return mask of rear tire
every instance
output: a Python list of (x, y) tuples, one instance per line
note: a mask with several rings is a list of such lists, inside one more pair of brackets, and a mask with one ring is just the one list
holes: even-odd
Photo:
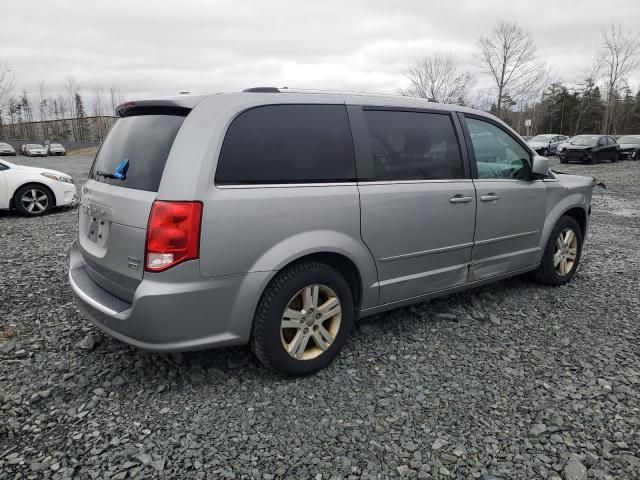
[(39, 184), (28, 184), (19, 188), (14, 195), (13, 199), (16, 210), (23, 216), (34, 217), (43, 215), (49, 212), (53, 206), (55, 199), (53, 194), (49, 188)]
[(350, 287), (344, 277), (334, 268), (325, 264), (313, 261), (305, 261), (293, 265), (277, 274), (264, 291), (255, 313), (250, 343), (254, 354), (264, 366), (288, 376), (303, 376), (316, 372), (331, 363), (341, 350), (349, 335), (354, 317), (353, 297)]
[(578, 268), (581, 256), (583, 238), (583, 234), (578, 223), (571, 217), (565, 215), (560, 218), (554, 227), (551, 233), (543, 254), (540, 266), (532, 274), (533, 279), (539, 283), (552, 286), (557, 286), (565, 284), (571, 280)]

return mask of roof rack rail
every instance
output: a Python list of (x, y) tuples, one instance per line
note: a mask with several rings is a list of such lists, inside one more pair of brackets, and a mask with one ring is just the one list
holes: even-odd
[(265, 93), (280, 93), (279, 89), (275, 87), (251, 87), (253, 88), (249, 88), (242, 90), (242, 92)]

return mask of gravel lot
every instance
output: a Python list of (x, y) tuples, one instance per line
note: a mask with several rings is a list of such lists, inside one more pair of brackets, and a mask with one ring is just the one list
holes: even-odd
[[(104, 336), (75, 310), (67, 282), (67, 250), (76, 234), (77, 211), (68, 208), (37, 220), (0, 211), (0, 333), (17, 324), (13, 338), (0, 342), (0, 479), (27, 478), (314, 478), (542, 478), (640, 478), (640, 253), (640, 161), (590, 166), (560, 165), (558, 170), (594, 175), (608, 186), (595, 192), (592, 224), (580, 270), (571, 284), (558, 288), (541, 287), (521, 277), (362, 320), (356, 326), (342, 356), (329, 368), (310, 378), (287, 380), (263, 370), (244, 347), (169, 356), (145, 354)], [(19, 156), (16, 162), (50, 166), (71, 174), (80, 181), (86, 176), (92, 158), (74, 157), (25, 160)]]

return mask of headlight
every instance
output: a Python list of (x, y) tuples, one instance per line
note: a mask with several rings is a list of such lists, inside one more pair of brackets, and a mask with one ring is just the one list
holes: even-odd
[(57, 175), (52, 173), (41, 173), (42, 176), (58, 181), (66, 183), (73, 183), (73, 181), (72, 177), (66, 176)]

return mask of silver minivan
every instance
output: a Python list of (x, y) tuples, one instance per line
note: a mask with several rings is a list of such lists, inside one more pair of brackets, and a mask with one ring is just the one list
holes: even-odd
[(354, 319), (527, 272), (546, 285), (563, 285), (576, 273), (589, 221), (593, 179), (551, 172), (546, 158), (537, 156), (509, 126), (485, 112), (413, 98), (255, 88), (237, 94), (188, 95), (124, 103), (118, 110), (119, 117), (98, 152), (81, 195), (78, 238), (71, 247), (69, 278), (77, 304), (94, 324), (116, 338), (143, 349), (165, 353), (249, 343), (262, 364), (288, 375), (306, 375), (329, 364), (344, 346)]

